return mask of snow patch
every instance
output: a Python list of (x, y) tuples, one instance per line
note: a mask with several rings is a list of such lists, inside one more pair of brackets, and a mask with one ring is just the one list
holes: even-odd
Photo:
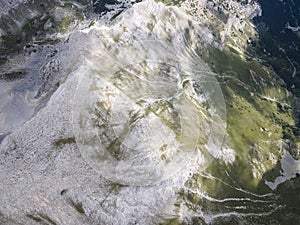
[(288, 151), (285, 151), (281, 160), (281, 170), (282, 168), (281, 176), (277, 177), (273, 182), (265, 180), (265, 183), (270, 189), (275, 190), (278, 186), (278, 185), (294, 178), (298, 175), (296, 174), (300, 174), (300, 160), (296, 160), (292, 157)]

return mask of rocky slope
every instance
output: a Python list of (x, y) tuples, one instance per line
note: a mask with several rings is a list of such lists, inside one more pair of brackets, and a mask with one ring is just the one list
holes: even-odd
[(0, 26), (1, 30), (0, 133), (0, 203), (0, 224), (241, 224), (297, 224), (300, 214), (299, 184), (300, 164), (299, 158), (298, 99), (271, 63), (273, 58), (262, 49), (262, 32), (253, 21), (255, 16), (265, 15), (257, 1), (216, 0), (212, 1), (147, 1), (138, 2), (122, 1), (93, 2), (75, 1), (18, 1), (2, 2)]

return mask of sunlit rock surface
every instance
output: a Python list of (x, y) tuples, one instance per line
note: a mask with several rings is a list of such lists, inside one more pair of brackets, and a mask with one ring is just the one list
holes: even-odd
[[(175, 8), (167, 8), (161, 4), (148, 2), (134, 6), (134, 10), (124, 13), (115, 24), (109, 27), (102, 27), (96, 24), (85, 31), (76, 32), (70, 38), (70, 45), (75, 46), (74, 53), (88, 53), (83, 57), (76, 73), (80, 73), (82, 79), (79, 83), (75, 96), (74, 125), (75, 134), (82, 154), (100, 173), (117, 182), (124, 184), (144, 185), (159, 182), (178, 173), (183, 168), (188, 168), (190, 160), (199, 157), (203, 148), (215, 156), (219, 154), (223, 141), (226, 127), (225, 114), (225, 105), (222, 93), (214, 74), (205, 64), (197, 54), (196, 50), (200, 44), (198, 40), (210, 34), (203, 33), (200, 26), (189, 21), (189, 17)], [(79, 41), (88, 40), (83, 44), (78, 49)], [(164, 23), (156, 22), (164, 19)], [(144, 10), (145, 4), (149, 8)]]
[[(205, 155), (210, 153), (216, 157), (220, 157), (226, 127), (224, 98), (215, 76), (196, 53), (199, 35), (211, 35), (202, 32), (200, 27), (194, 27), (188, 16), (175, 8), (167, 8), (161, 4), (148, 1), (134, 7), (117, 20), (115, 24), (107, 26), (96, 23), (89, 27), (80, 29), (69, 36), (68, 50), (63, 49), (58, 58), (60, 62), (59, 72), (67, 72), (69, 77), (52, 96), (46, 107), (14, 133), (7, 137), (1, 145), (3, 175), (1, 188), (11, 190), (0, 198), (5, 206), (1, 211), (3, 215), (23, 223), (31, 221), (52, 221), (59, 224), (81, 224), (85, 223), (124, 224), (136, 223), (143, 224), (153, 224), (171, 218), (176, 211), (175, 206), (177, 193), (194, 170), (207, 167), (213, 158)], [(166, 20), (162, 25), (154, 22)], [(45, 202), (49, 202), (53, 207), (49, 207)], [(13, 202), (11, 196), (17, 197)]]

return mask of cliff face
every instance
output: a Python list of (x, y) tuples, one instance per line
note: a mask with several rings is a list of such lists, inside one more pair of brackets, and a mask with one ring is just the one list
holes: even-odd
[[(299, 180), (300, 168), (298, 114), (298, 99), (288, 80), (278, 72), (278, 62), (294, 64), (292, 76), (296, 79), (298, 73), (296, 59), (290, 58), (288, 45), (280, 45), (278, 37), (270, 39), (287, 54), (283, 56), (271, 52), (266, 40), (268, 30), (272, 30), (263, 6), (255, 1), (220, 0), (216, 1), (148, 1), (141, 1), (63, 1), (1, 1), (0, 24), (1, 39), (0, 58), (0, 224), (227, 224), (243, 223), (250, 224), (296, 224), (299, 219)], [(290, 21), (284, 28), (298, 35), (297, 25)]]

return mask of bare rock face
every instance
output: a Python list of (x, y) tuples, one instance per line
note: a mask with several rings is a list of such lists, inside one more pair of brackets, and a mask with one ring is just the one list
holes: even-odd
[[(213, 158), (204, 156), (208, 152), (220, 158), (223, 152), (217, 153), (222, 144), (225, 126), (224, 117), (224, 100), (214, 75), (194, 51), (199, 45), (197, 38), (202, 34), (201, 39), (206, 43), (210, 34), (200, 30), (201, 26), (191, 23), (188, 16), (176, 8), (169, 8), (151, 1), (146, 1), (127, 11), (115, 24), (108, 26), (97, 23), (89, 27), (82, 28), (70, 35), (68, 43), (60, 49), (58, 56), (60, 77), (68, 77), (65, 81), (55, 92), (45, 106), (30, 120), (2, 141), (0, 151), (1, 157), (1, 192), (0, 201), (1, 223), (38, 224), (42, 223), (65, 224), (156, 224), (172, 217), (179, 212), (175, 207), (179, 191), (193, 170), (206, 168)], [(186, 29), (190, 28), (189, 39), (185, 39)]]
[(1, 189), (2, 193), (0, 201), (3, 203), (1, 221), (11, 220), (21, 224), (31, 224), (45, 222), (60, 224), (96, 224), (100, 223), (109, 224), (129, 224), (134, 221), (144, 224), (152, 224), (154, 220), (160, 220), (154, 216), (170, 209), (165, 207), (171, 202), (178, 185), (182, 183), (182, 180), (171, 180), (156, 186), (139, 187), (120, 184), (106, 179), (98, 173), (83, 159), (77, 146), (73, 131), (72, 116), (72, 101), (73, 93), (77, 83), (78, 76), (73, 76), (54, 94), (47, 107), (45, 108), (19, 130), (5, 139), (1, 146)]

